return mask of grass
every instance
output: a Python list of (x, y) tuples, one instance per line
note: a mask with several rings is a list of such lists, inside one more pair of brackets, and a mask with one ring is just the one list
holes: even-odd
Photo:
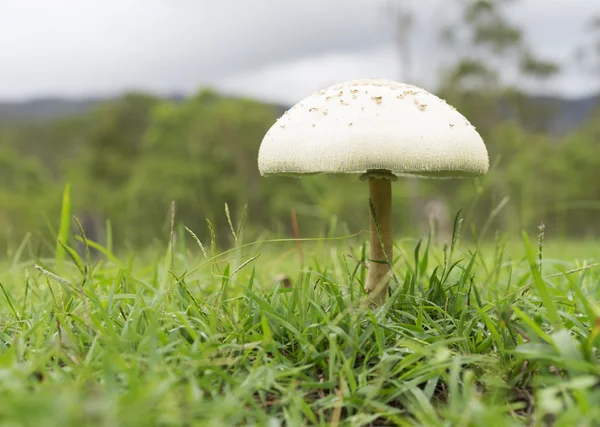
[[(3, 264), (0, 277), (0, 426), (266, 425), (270, 426), (453, 425), (463, 426), (558, 425), (593, 425), (600, 419), (599, 308), (600, 268), (592, 266), (600, 257), (594, 244), (555, 245), (546, 241), (541, 264), (535, 240), (504, 241), (473, 248), (455, 238), (450, 248), (409, 240), (396, 242), (392, 294), (385, 306), (370, 311), (362, 308), (366, 248), (356, 238), (303, 242), (304, 267), (300, 267), (295, 242), (241, 244), (240, 229), (234, 237), (239, 244), (234, 250), (218, 254), (212, 244), (200, 245), (191, 232), (160, 254), (118, 258), (109, 250), (89, 241), (80, 254), (63, 244), (66, 258), (24, 260), (21, 250)], [(275, 279), (280, 272), (288, 275), (293, 285), (287, 288)], [(544, 257), (546, 251), (565, 255), (562, 259)], [(584, 256), (568, 258), (569, 246)]]

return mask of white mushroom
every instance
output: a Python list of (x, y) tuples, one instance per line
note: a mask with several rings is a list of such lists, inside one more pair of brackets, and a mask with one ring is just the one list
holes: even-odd
[[(438, 178), (472, 177), (487, 173), (489, 166), (488, 154), (483, 140), (466, 118), (440, 98), (418, 87), (383, 79), (361, 79), (334, 85), (305, 99), (300, 103), (312, 105), (313, 111), (324, 110), (327, 114), (314, 115), (307, 109), (297, 108), (288, 110), (288, 120), (285, 127), (273, 126), (263, 138), (258, 155), (258, 167), (262, 175), (292, 175), (334, 173), (358, 174), (369, 182), (370, 195), (376, 220), (371, 216), (371, 260), (366, 288), (375, 303), (383, 302), (387, 294), (392, 253), (391, 212), (391, 182), (399, 176), (433, 177)], [(342, 103), (327, 102), (333, 97), (343, 93), (347, 88), (353, 95), (351, 99)], [(378, 237), (377, 224), (383, 241)]]

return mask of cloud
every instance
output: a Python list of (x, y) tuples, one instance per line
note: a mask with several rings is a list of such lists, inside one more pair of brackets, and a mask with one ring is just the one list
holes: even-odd
[(0, 38), (0, 51), (3, 58), (0, 73), (0, 95), (34, 94), (46, 91), (74, 93), (87, 91), (106, 92), (133, 86), (158, 90), (188, 90), (223, 75), (276, 62), (343, 49), (361, 49), (389, 42), (392, 36), (391, 25), (386, 29), (383, 1), (371, 0), (368, 7), (364, 0), (241, 1), (227, 0), (216, 1), (168, 0), (54, 0), (3, 0), (0, 27), (4, 36)]
[[(383, 78), (395, 80), (404, 80), (401, 66), (398, 59), (396, 45), (388, 44), (381, 47), (356, 51), (336, 52), (272, 64), (256, 70), (217, 80), (215, 86), (228, 93), (247, 95), (285, 104), (293, 103), (323, 88), (341, 81), (362, 78)], [(426, 87), (434, 82), (435, 70), (433, 66), (423, 67), (424, 71), (420, 73), (419, 78), (421, 85)]]
[[(195, 91), (199, 86), (211, 85), (230, 90), (238, 90), (264, 98), (288, 101), (331, 82), (363, 75), (407, 77), (398, 60), (390, 5), (399, 4), (397, 0), (40, 0), (0, 0), (0, 98), (19, 98), (52, 94), (76, 96), (118, 93), (127, 89), (141, 89), (162, 93)], [(568, 60), (568, 53), (583, 37), (582, 25), (600, 5), (590, 0), (551, 1), (543, 0), (523, 0), (516, 3), (510, 14), (527, 29), (527, 36), (537, 50), (553, 58)], [(407, 0), (418, 17), (411, 46), (414, 60), (409, 80), (426, 86), (431, 84), (439, 61), (445, 54), (436, 39), (440, 21), (453, 13), (448, 0), (430, 0), (423, 2)], [(567, 91), (583, 87), (577, 81), (582, 75), (574, 69), (558, 82)]]

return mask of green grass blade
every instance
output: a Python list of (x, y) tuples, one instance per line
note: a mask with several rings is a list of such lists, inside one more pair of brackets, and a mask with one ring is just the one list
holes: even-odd
[(70, 233), (71, 215), (71, 209), (70, 184), (66, 184), (63, 193), (62, 204), (59, 228), (56, 247), (55, 263), (57, 271), (61, 271), (65, 255), (65, 250), (62, 244), (68, 245)]
[(536, 258), (536, 252), (533, 248), (526, 233), (522, 231), (522, 236), (526, 249), (527, 261), (528, 259), (531, 274), (532, 274), (534, 285), (539, 294), (544, 306), (547, 311), (549, 319), (554, 326), (558, 328), (562, 326), (561, 319), (557, 308), (550, 294), (546, 284), (540, 273)]

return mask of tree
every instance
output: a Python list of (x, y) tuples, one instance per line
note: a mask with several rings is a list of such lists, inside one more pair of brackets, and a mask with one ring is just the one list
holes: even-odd
[(0, 152), (0, 204), (3, 208), (0, 212), (0, 239), (4, 244), (8, 238), (15, 245), (22, 240), (26, 231), (32, 231), (39, 230), (39, 225), (43, 223), (44, 218), (52, 219), (51, 201), (48, 196), (52, 194), (53, 186), (39, 161), (30, 156), (26, 157), (7, 147), (1, 147)]
[[(158, 98), (142, 93), (128, 93), (120, 98), (103, 103), (86, 115), (86, 127), (74, 136), (79, 143), (76, 155), (78, 161), (70, 161), (70, 167), (65, 174), (66, 180), (73, 184), (73, 201), (76, 213), (88, 226), (86, 232), (98, 239), (106, 219), (118, 220), (127, 204), (127, 195), (126, 190), (135, 164), (139, 159), (143, 138), (150, 124), (152, 110), (160, 102)], [(122, 236), (117, 234), (116, 239)]]
[(590, 35), (590, 39), (584, 45), (580, 46), (576, 49), (575, 56), (578, 61), (582, 66), (585, 72), (589, 73), (600, 81), (600, 15), (592, 18), (589, 22), (586, 29), (588, 34)]
[(140, 160), (133, 168), (133, 178), (128, 186), (129, 198), (127, 213), (131, 222), (138, 224), (153, 224), (153, 228), (160, 226), (155, 220), (165, 217), (172, 200), (177, 203), (177, 218), (200, 235), (206, 228), (206, 217), (215, 225), (219, 238), (229, 236), (229, 227), (223, 207), (227, 203), (233, 215), (240, 215), (244, 205), (249, 204), (251, 214), (259, 222), (270, 214), (269, 204), (264, 199), (273, 193), (263, 193), (263, 186), (270, 184), (260, 178), (256, 165), (256, 153), (263, 135), (275, 120), (275, 111), (269, 106), (251, 100), (226, 98), (208, 90), (202, 90), (195, 96), (181, 104), (166, 102), (156, 106), (152, 113), (152, 122), (144, 138)]
[(462, 11), (460, 21), (447, 24), (443, 27), (440, 35), (445, 45), (452, 50), (456, 59), (443, 73), (440, 91), (485, 132), (507, 119), (513, 120), (531, 129), (546, 129), (551, 113), (545, 108), (532, 102), (522, 88), (524, 84), (533, 89), (538, 87), (559, 72), (558, 64), (539, 58), (525, 40), (522, 30), (506, 18), (506, 9), (509, 5), (518, 3), (518, 0), (468, 0), (458, 0), (454, 2)]

